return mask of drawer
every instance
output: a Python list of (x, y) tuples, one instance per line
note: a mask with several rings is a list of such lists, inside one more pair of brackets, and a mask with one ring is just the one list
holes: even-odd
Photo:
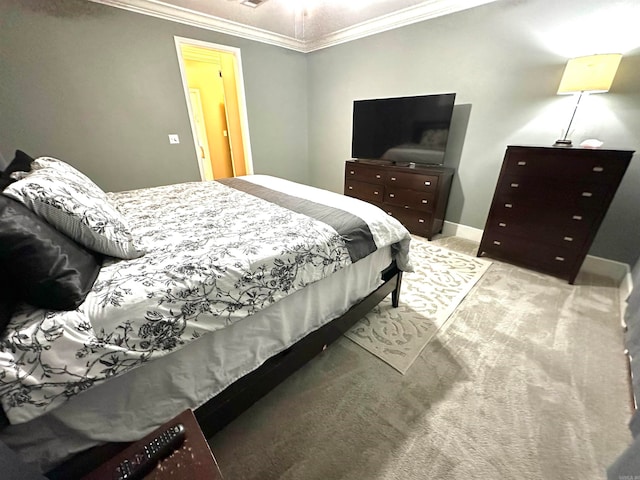
[(346, 195), (375, 203), (382, 203), (384, 199), (384, 185), (379, 185), (347, 179), (345, 182), (345, 195)]
[(596, 220), (600, 217), (599, 212), (589, 209), (577, 207), (569, 209), (551, 208), (540, 208), (537, 206), (528, 206), (524, 202), (520, 202), (513, 204), (506, 204), (497, 202), (492, 205), (491, 215), (499, 217), (507, 221), (527, 221), (533, 226), (537, 227), (543, 224), (547, 224), (556, 228), (560, 228), (569, 224), (574, 224), (577, 229), (588, 231)]
[(388, 186), (385, 190), (385, 202), (392, 205), (404, 208), (410, 208), (422, 211), (432, 211), (435, 198), (434, 192), (427, 191), (423, 192), (412, 190), (399, 189), (398, 187)]
[(593, 224), (597, 219), (593, 212), (577, 209), (566, 211), (562, 211), (558, 209), (542, 208), (531, 208), (517, 204), (507, 207), (503, 204), (496, 204), (493, 208), (485, 228), (494, 232), (520, 236), (554, 244), (561, 246), (582, 245), (589, 235)]
[(528, 177), (519, 175), (507, 175), (502, 177), (496, 191), (496, 200), (506, 203), (519, 203), (534, 207), (538, 206), (542, 208), (552, 206), (559, 209), (571, 209), (576, 207), (598, 211), (605, 209), (611, 198), (611, 187), (605, 184), (596, 183), (570, 182), (561, 179), (553, 178)]
[(398, 220), (412, 233), (426, 237), (431, 237), (432, 214), (390, 205), (385, 205), (383, 209), (388, 214), (392, 216)]
[(510, 235), (491, 232), (486, 232), (483, 238), (481, 247), (482, 251), (495, 258), (502, 259), (549, 273), (566, 276), (572, 272), (580, 256), (579, 250), (575, 248), (566, 248)]
[(439, 176), (435, 175), (425, 175), (401, 172), (388, 172), (386, 175), (386, 183), (389, 187), (393, 187), (397, 185), (402, 185), (402, 188), (407, 189), (421, 191), (436, 191)]
[(509, 148), (504, 163), (504, 173), (536, 176), (561, 178), (566, 181), (578, 179), (590, 182), (607, 183), (617, 184), (623, 176), (628, 164), (628, 159), (620, 158), (619, 152), (613, 152), (578, 149), (574, 150), (568, 149), (529, 149)]
[(383, 184), (385, 180), (385, 173), (380, 169), (373, 166), (368, 166), (355, 163), (347, 163), (345, 167), (345, 182), (349, 179), (358, 180), (356, 181), (378, 184)]

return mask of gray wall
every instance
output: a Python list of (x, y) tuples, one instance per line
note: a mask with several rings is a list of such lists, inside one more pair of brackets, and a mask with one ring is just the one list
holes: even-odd
[[(33, 155), (55, 155), (77, 166), (106, 190), (122, 190), (199, 179), (173, 39), (175, 35), (241, 48), (255, 173), (267, 173), (341, 192), (345, 160), (350, 157), (351, 113), (353, 99), (456, 91), (458, 97), (447, 163), (458, 168), (446, 220), (483, 229), (506, 144), (550, 144), (561, 135), (573, 107), (573, 99), (554, 95), (567, 58), (599, 51), (614, 35), (602, 28), (613, 25), (631, 39), (610, 94), (592, 95), (577, 117), (575, 139), (598, 137), (609, 147), (640, 150), (640, 53), (637, 29), (626, 24), (638, 16), (624, 14), (624, 9), (637, 1), (563, 0), (505, 0), (304, 55), (284, 49), (145, 16), (81, 0), (1, 0), (0, 5), (0, 153), (7, 162), (18, 147)], [(640, 226), (640, 162), (636, 155), (590, 253), (634, 265), (639, 253)], [(571, 52), (564, 40), (579, 40), (593, 49)], [(592, 44), (577, 35), (574, 27), (586, 23)], [(176, 147), (168, 144), (167, 133), (179, 133), (182, 143)]]
[[(307, 162), (306, 59), (303, 54), (80, 0), (3, 0), (0, 5), (0, 153), (8, 163), (16, 148), (22, 149), (32, 156), (49, 155), (68, 161), (93, 179), (105, 190), (117, 191), (200, 179), (174, 43), (175, 35), (241, 48), (255, 173), (271, 173), (307, 183), (309, 179)], [(180, 145), (169, 145), (168, 133), (180, 134)]]
[[(586, 18), (597, 17), (602, 25), (622, 29), (626, 37), (634, 36), (636, 50), (626, 51), (610, 94), (589, 96), (576, 118), (574, 142), (595, 137), (605, 141), (605, 147), (640, 150), (640, 48), (640, 36), (626, 26), (624, 14), (617, 15), (615, 24), (610, 24), (611, 16), (596, 11), (602, 8), (614, 12), (637, 1), (602, 2), (598, 0), (502, 0), (491, 4), (387, 32), (309, 54), (309, 149), (311, 176), (316, 186), (342, 192), (344, 162), (350, 155), (352, 101), (358, 99), (450, 92), (457, 92), (452, 138), (447, 163), (457, 168), (446, 220), (478, 228), (484, 226), (506, 146), (510, 144), (551, 145), (567, 126), (575, 100), (566, 96), (557, 96), (556, 92), (567, 57), (604, 52), (571, 50), (566, 42), (576, 40), (575, 26), (583, 22), (589, 29), (587, 34), (597, 40), (590, 43), (583, 38), (582, 46), (605, 45), (612, 35), (604, 30), (594, 30)], [(640, 251), (640, 157), (636, 155), (591, 250), (594, 255), (634, 264)]]

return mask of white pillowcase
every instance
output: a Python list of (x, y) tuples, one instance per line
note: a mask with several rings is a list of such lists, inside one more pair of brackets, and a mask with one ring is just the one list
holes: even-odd
[(110, 202), (106, 194), (86, 176), (67, 163), (50, 157), (41, 157), (32, 162), (32, 170), (17, 181), (9, 185), (2, 193), (22, 203), (66, 235), (87, 248), (106, 255), (126, 259), (136, 258), (144, 254), (135, 245), (126, 219)]

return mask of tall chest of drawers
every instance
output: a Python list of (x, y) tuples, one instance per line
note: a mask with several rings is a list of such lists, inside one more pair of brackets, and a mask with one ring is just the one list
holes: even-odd
[(477, 255), (483, 254), (540, 271), (574, 282), (577, 275), (634, 153), (629, 151), (573, 148), (508, 146)]
[(442, 230), (454, 169), (447, 167), (400, 166), (384, 160), (347, 160), (345, 166), (344, 194), (375, 204), (400, 221), (410, 232), (430, 239)]

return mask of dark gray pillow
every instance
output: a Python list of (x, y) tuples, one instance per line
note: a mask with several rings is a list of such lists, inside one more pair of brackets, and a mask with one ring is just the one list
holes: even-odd
[(4, 171), (0, 172), (0, 191), (4, 190), (4, 188), (16, 180), (10, 177), (11, 173), (18, 171), (29, 172), (31, 169), (31, 162), (35, 160), (21, 150), (16, 150), (14, 158), (5, 169)]
[(17, 171), (28, 172), (31, 170), (31, 163), (35, 160), (21, 150), (16, 150), (14, 158), (5, 169), (0, 176), (4, 179), (10, 179), (10, 174)]
[(74, 242), (20, 203), (10, 198), (0, 195), (0, 270), (11, 283), (18, 299), (40, 308), (56, 310), (73, 310), (81, 304), (92, 287), (99, 272), (102, 258)]
[(5, 178), (1, 176), (0, 177), (0, 191), (4, 190), (7, 186), (16, 180), (14, 180), (10, 178)]
[(0, 333), (3, 331), (11, 319), (15, 307), (17, 303), (17, 294), (14, 289), (10, 277), (0, 268)]

